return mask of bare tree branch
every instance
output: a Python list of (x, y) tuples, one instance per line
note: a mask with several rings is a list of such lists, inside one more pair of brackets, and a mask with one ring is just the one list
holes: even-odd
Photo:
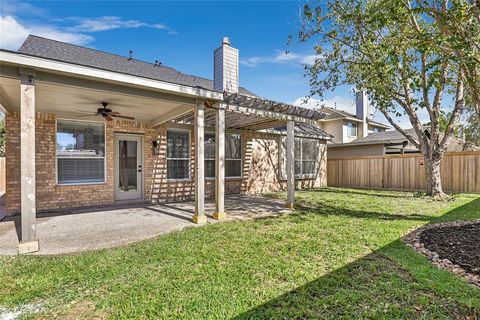
[(455, 102), (455, 106), (452, 112), (446, 129), (442, 140), (439, 146), (438, 151), (439, 155), (443, 155), (446, 151), (450, 141), (454, 135), (454, 130), (458, 123), (460, 116), (464, 109), (465, 105), (464, 92), (465, 92), (464, 83), (461, 70), (458, 77)]
[(385, 117), (390, 124), (399, 132), (406, 137), (409, 142), (417, 148), (420, 148), (420, 144), (419, 143), (414, 137), (409, 134), (396, 123), (395, 122), (390, 116), (386, 110), (380, 109), (380, 111)]

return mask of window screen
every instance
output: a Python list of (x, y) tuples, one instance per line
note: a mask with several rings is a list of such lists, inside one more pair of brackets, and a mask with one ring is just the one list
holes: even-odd
[[(294, 165), (295, 175), (298, 178), (313, 178), (317, 171), (318, 166), (319, 144), (318, 140), (314, 139), (302, 138), (295, 138), (295, 161)], [(286, 138), (281, 136), (280, 140), (281, 146), (279, 154), (280, 158), (281, 169), (280, 176), (282, 179), (286, 179)]]
[(225, 177), (241, 177), (242, 173), (242, 168), (241, 145), (241, 134), (227, 134), (225, 140)]
[(59, 184), (99, 183), (105, 182), (105, 128), (103, 123), (88, 122), (68, 120), (57, 120), (57, 131), (56, 135), (57, 151), (57, 175)]
[(190, 159), (190, 136), (188, 131), (181, 131), (167, 130), (167, 179), (188, 179), (190, 176), (190, 171), (189, 167)]
[[(225, 139), (225, 177), (240, 177), (242, 170), (241, 145), (241, 134), (226, 134)], [(215, 168), (215, 159), (216, 155), (215, 142), (215, 134), (209, 133), (205, 135), (205, 177), (210, 178), (214, 178), (216, 173)]]
[(215, 134), (209, 133), (205, 135), (204, 139), (205, 161), (205, 177), (208, 178), (214, 178), (215, 176), (215, 156), (216, 152), (215, 145)]

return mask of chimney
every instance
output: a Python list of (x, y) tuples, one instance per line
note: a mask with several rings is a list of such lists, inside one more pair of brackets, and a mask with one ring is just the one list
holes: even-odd
[(362, 120), (362, 137), (366, 137), (368, 134), (368, 126), (367, 122), (368, 110), (368, 97), (365, 91), (362, 90), (357, 92), (356, 97), (356, 117), (361, 120)]
[(228, 37), (223, 37), (221, 46), (214, 51), (214, 91), (225, 91), (233, 93), (238, 93), (239, 81), (239, 54), (238, 50), (230, 46), (230, 41)]

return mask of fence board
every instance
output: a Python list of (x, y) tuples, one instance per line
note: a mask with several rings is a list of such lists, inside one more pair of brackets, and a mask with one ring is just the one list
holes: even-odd
[[(426, 178), (422, 155), (414, 154), (416, 155), (391, 155), (380, 157), (364, 157), (343, 159), (328, 159), (327, 164), (327, 180), (328, 186), (399, 190), (422, 191), (426, 190)], [(480, 193), (480, 152), (458, 152), (445, 155), (441, 164), (441, 174), (443, 189), (447, 192), (461, 192)]]

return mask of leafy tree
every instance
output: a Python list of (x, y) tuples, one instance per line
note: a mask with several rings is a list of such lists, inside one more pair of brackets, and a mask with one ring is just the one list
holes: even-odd
[(476, 146), (480, 146), (480, 115), (476, 110), (472, 110), (468, 113), (467, 114), (467, 118), (465, 122), (462, 126), (462, 129), (465, 136), (466, 141), (470, 142), (476, 145)]
[[(460, 118), (468, 104), (475, 105), (478, 70), (480, 23), (477, 15), (479, 6), (469, 0), (327, 0), (326, 2), (308, 3), (303, 7), (302, 26), (298, 34), (298, 42), (303, 43), (315, 42), (317, 57), (313, 65), (305, 66), (310, 82), (311, 94), (322, 97), (324, 92), (342, 85), (353, 85), (357, 88), (367, 91), (373, 103), (393, 127), (404, 135), (423, 154), (427, 179), (427, 194), (434, 197), (444, 198), (440, 174), (440, 163), (452, 138)], [(397, 119), (401, 116), (407, 116), (416, 134), (410, 135), (398, 125)], [(423, 109), (427, 112), (430, 120), (428, 129), (420, 122), (419, 111)], [(447, 117), (446, 125), (441, 129), (442, 110)]]

